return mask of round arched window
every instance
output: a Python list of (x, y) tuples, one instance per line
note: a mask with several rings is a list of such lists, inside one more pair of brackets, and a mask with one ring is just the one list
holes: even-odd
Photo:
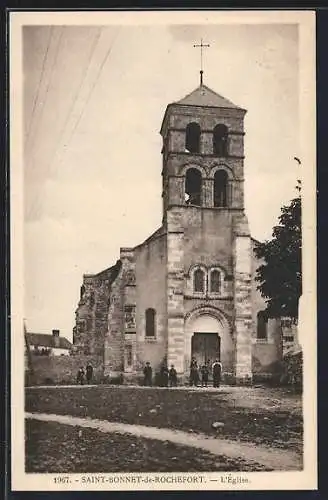
[(199, 153), (200, 151), (200, 139), (201, 131), (200, 127), (198, 123), (192, 122), (187, 125), (186, 130), (186, 137), (185, 146), (186, 152), (195, 153)]
[(214, 177), (214, 207), (226, 207), (228, 204), (228, 175), (226, 171), (221, 169), (216, 171)]
[(218, 156), (222, 157), (226, 157), (228, 154), (228, 129), (225, 125), (221, 124), (217, 124), (219, 125), (216, 125), (213, 131), (213, 153)]
[(201, 205), (201, 198), (202, 180), (202, 176), (200, 171), (195, 168), (189, 168), (186, 173), (185, 186), (185, 202), (188, 204), (199, 206)]

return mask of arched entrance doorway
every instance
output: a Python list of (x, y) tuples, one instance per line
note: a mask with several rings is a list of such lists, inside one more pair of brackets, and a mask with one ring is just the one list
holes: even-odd
[(213, 363), (216, 359), (220, 359), (225, 370), (230, 371), (232, 362), (233, 352), (233, 345), (229, 323), (222, 313), (215, 308), (203, 306), (192, 311), (186, 316), (185, 323), (185, 372), (189, 370), (191, 358), (195, 357), (199, 366), (206, 362)]

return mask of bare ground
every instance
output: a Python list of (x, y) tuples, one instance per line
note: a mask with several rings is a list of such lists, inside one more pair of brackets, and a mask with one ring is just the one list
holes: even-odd
[[(191, 390), (176, 390), (153, 388), (95, 386), (77, 388), (69, 387), (30, 388), (26, 390), (26, 412), (41, 412), (92, 418), (130, 424), (137, 424), (162, 428), (177, 429), (192, 433), (203, 433), (209, 436), (249, 443), (302, 453), (303, 424), (301, 396), (284, 389), (224, 387), (218, 391), (197, 389)], [(224, 425), (218, 429), (213, 429), (212, 424), (218, 421)]]
[(34, 420), (26, 420), (26, 473), (66, 473), (137, 472), (202, 472), (225, 471), (268, 471), (273, 470), (260, 464), (249, 463), (247, 460), (215, 455), (201, 450), (175, 444), (169, 441), (152, 440), (129, 435), (110, 433), (105, 435), (99, 431), (92, 429), (76, 427), (50, 422), (42, 422)]

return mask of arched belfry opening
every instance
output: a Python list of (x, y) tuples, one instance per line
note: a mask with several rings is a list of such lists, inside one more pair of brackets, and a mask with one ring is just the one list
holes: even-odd
[(186, 130), (186, 135), (185, 146), (186, 152), (195, 153), (199, 153), (200, 151), (200, 141), (201, 131), (200, 127), (198, 123), (192, 122), (187, 125)]
[(216, 125), (213, 131), (213, 154), (222, 157), (226, 157), (228, 154), (228, 128), (223, 124), (219, 124), (217, 125)]
[(186, 204), (200, 206), (201, 204), (202, 175), (200, 171), (195, 168), (189, 168), (186, 173), (185, 184), (185, 200)]
[(226, 171), (221, 169), (216, 171), (214, 177), (214, 207), (221, 207), (219, 208), (227, 207), (228, 203), (228, 175)]

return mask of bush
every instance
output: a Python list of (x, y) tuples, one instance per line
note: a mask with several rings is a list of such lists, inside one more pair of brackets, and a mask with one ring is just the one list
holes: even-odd
[(283, 362), (283, 372), (281, 378), (281, 383), (284, 385), (288, 385), (293, 386), (294, 389), (302, 389), (303, 385), (303, 358), (302, 351), (294, 354), (286, 355)]

